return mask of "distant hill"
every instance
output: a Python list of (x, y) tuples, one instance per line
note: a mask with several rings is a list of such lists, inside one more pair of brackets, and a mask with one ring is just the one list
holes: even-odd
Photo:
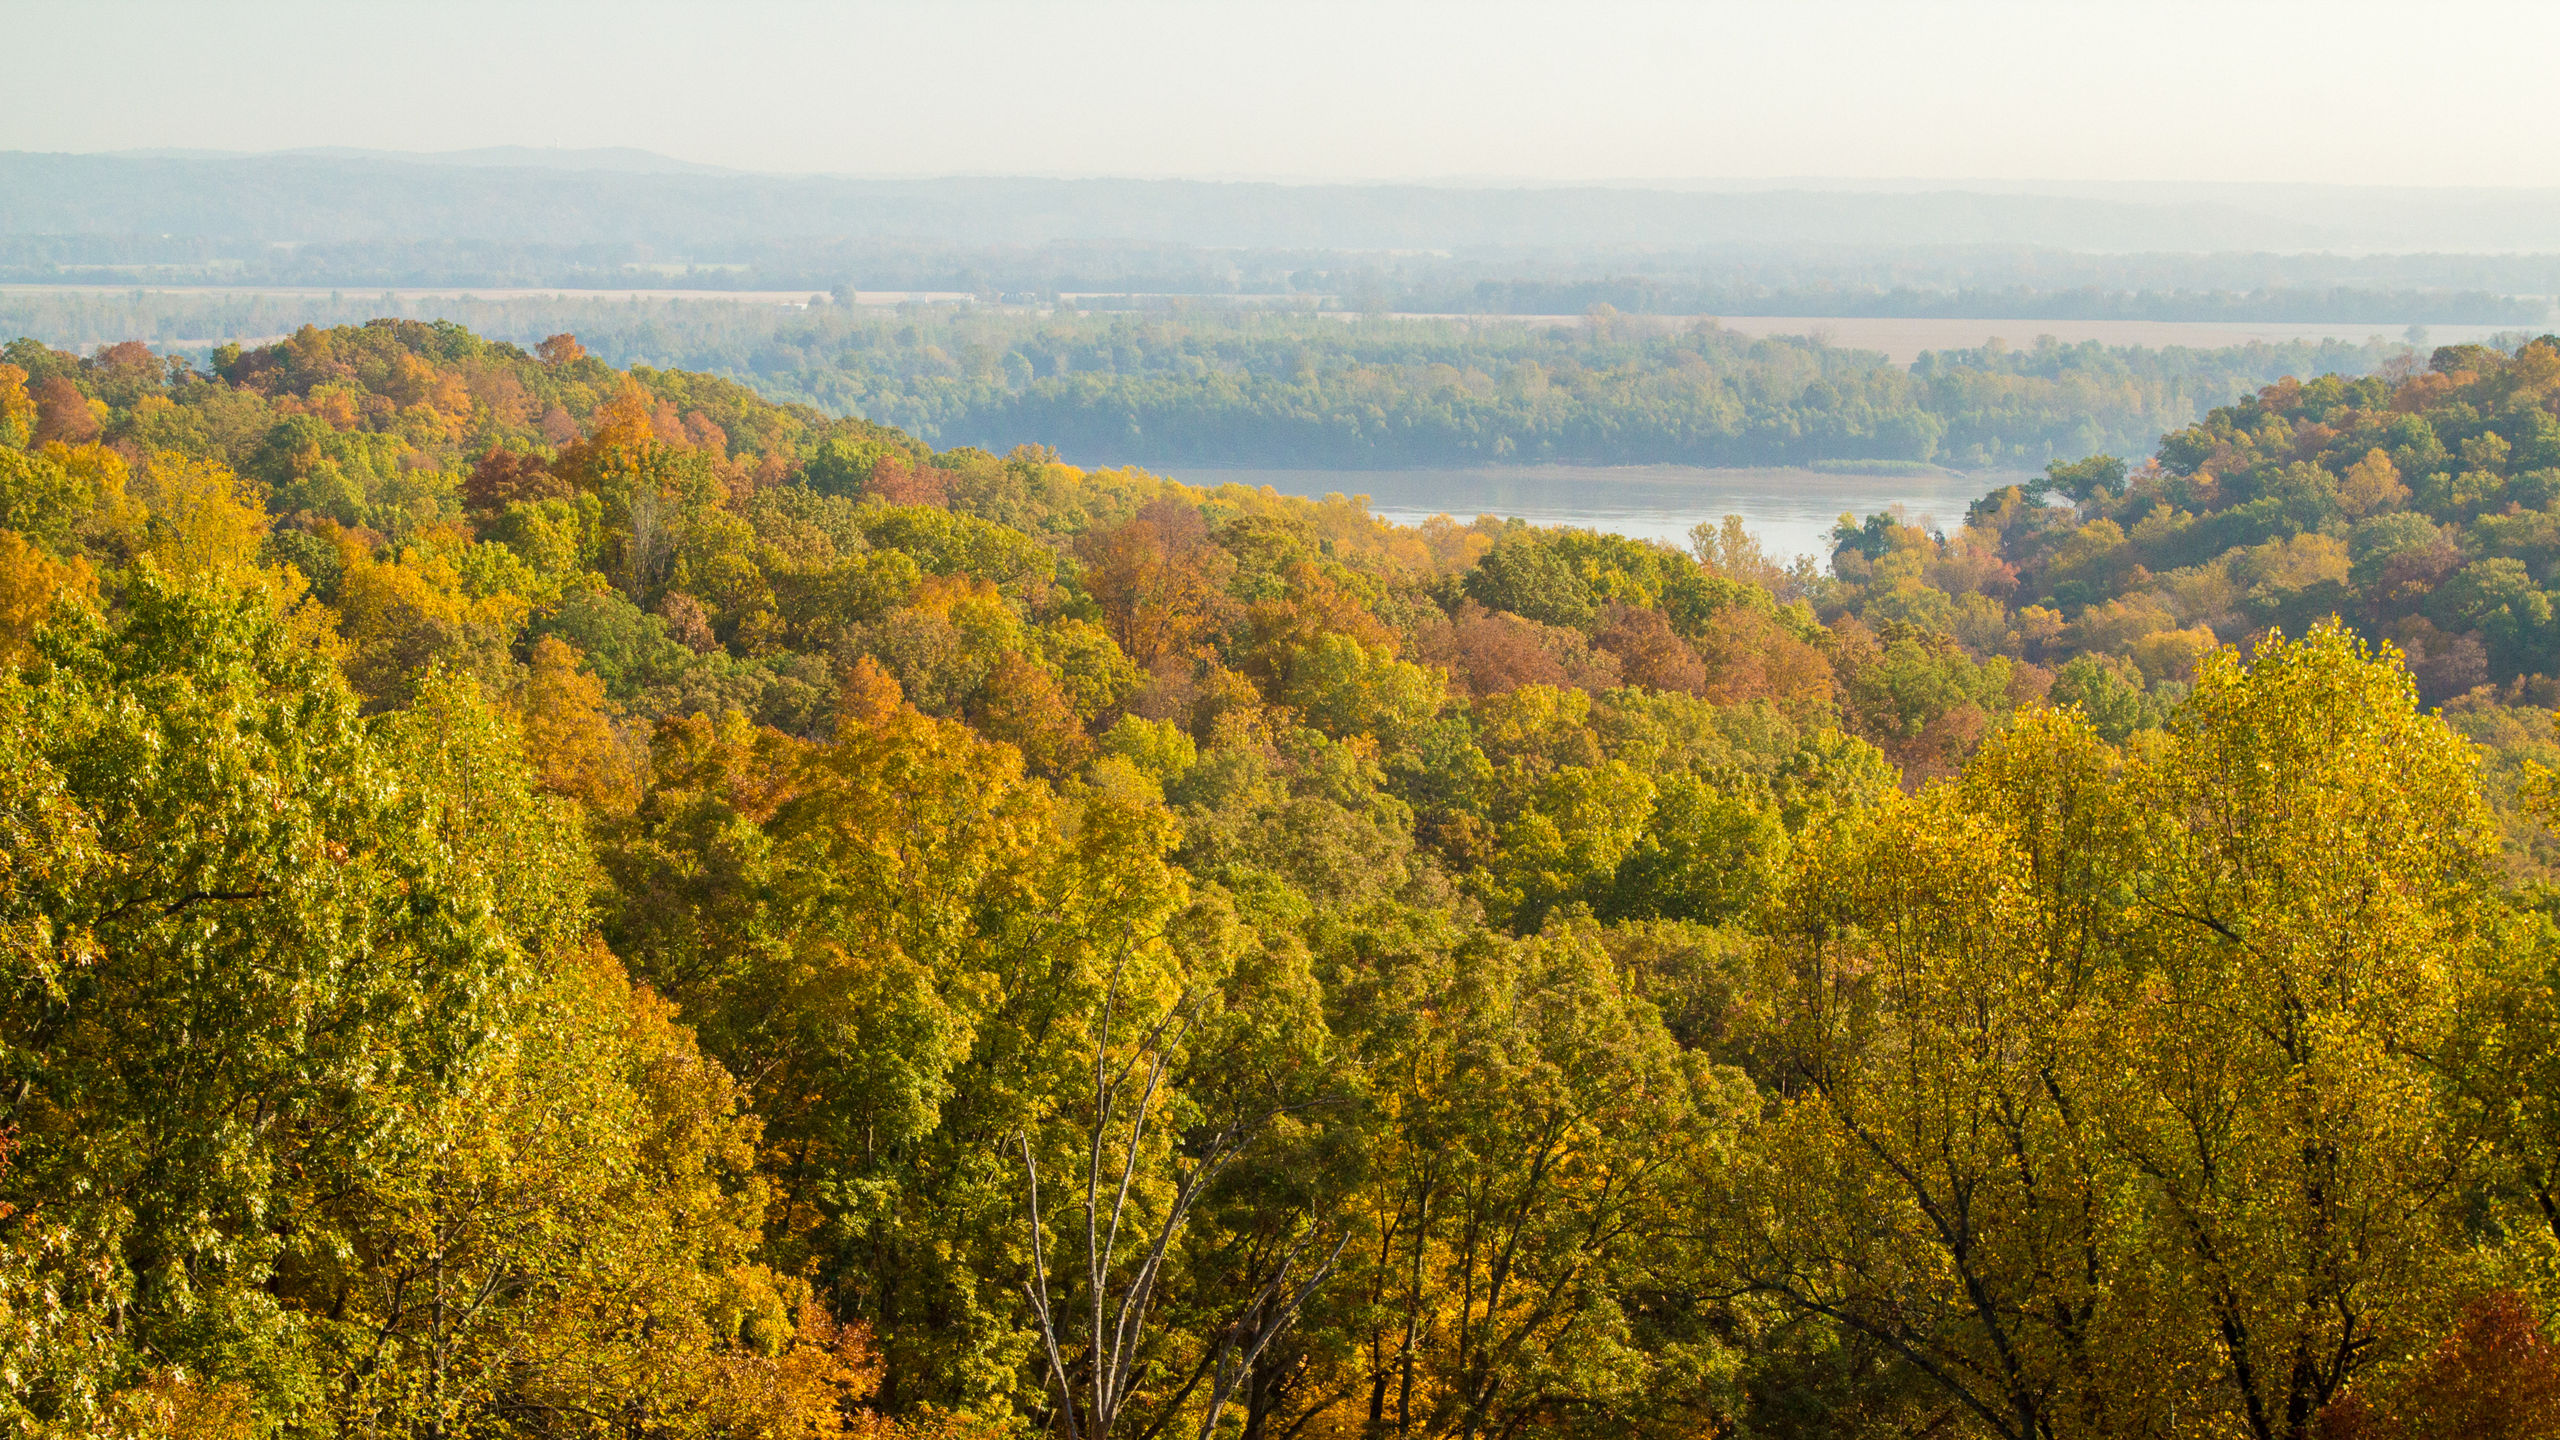
[(97, 286), (619, 288), (637, 283), (720, 289), (964, 292), (984, 297), (1287, 296), (1291, 304), (1428, 313), (1578, 314), (1596, 305), (1656, 314), (2094, 318), (2544, 326), (2560, 283), (2560, 191), (2243, 185), (2034, 186), (2008, 182), (1589, 185), (1330, 184), (1093, 178), (788, 176), (719, 169), (640, 150), (509, 147), (425, 154), (327, 148), (265, 155), (167, 149), (96, 155), (0, 151), (0, 282)]
[(302, 147), (280, 152), (247, 152), (165, 147), (109, 152), (99, 158), (145, 160), (228, 161), (279, 157), (417, 164), (635, 173), (742, 174), (729, 168), (691, 162), (632, 147), (573, 148), (517, 146), (497, 146), (438, 152), (412, 152), (346, 147)]
[(1188, 245), (1406, 251), (1490, 246), (2019, 245), (2098, 250), (2299, 250), (2344, 243), (2335, 228), (2259, 214), (2223, 201), (2132, 202), (2092, 197), (1944, 190), (1898, 193), (1821, 190), (1680, 191), (1595, 187), (1476, 189), (1416, 185), (1305, 185), (1177, 180), (976, 178), (874, 180), (725, 173), (636, 152), (507, 150), (424, 156), (316, 153), (241, 156), (0, 153), (0, 234), (184, 235), (288, 243), (423, 238), (699, 246), (788, 237), (833, 236), (1015, 244), (1102, 239)]

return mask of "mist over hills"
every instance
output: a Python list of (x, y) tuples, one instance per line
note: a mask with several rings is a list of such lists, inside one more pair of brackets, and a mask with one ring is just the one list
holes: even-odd
[(2020, 244), (2080, 249), (2296, 249), (2343, 243), (2326, 229), (2213, 201), (2140, 204), (2086, 197), (1968, 192), (1682, 191), (1589, 187), (1479, 189), (1418, 185), (1297, 185), (1233, 181), (1009, 178), (869, 179), (773, 176), (649, 164), (644, 152), (547, 156), (539, 151), (408, 157), (321, 153), (240, 156), (8, 154), (0, 157), (0, 230), (16, 234), (167, 234), (292, 243), (420, 237), (695, 247), (792, 236), (836, 236), (1024, 244), (1100, 239), (1193, 245), (1388, 250), (1484, 246), (1774, 244)]
[(507, 145), (447, 151), (415, 152), (339, 146), (297, 147), (279, 152), (249, 152), (164, 146), (104, 153), (104, 158), (124, 159), (213, 161), (284, 157), (385, 163), (618, 172), (730, 174), (742, 173), (731, 168), (688, 161), (633, 147), (572, 148)]
[(2391, 190), (2312, 186), (1936, 183), (1392, 184), (1112, 178), (791, 176), (724, 170), (641, 151), (500, 147), (430, 155), (372, 151), (0, 153), (0, 282), (380, 288), (415, 286), (927, 291), (996, 298), (1077, 295), (1279, 295), (1295, 303), (1432, 312), (1575, 314), (1595, 304), (1657, 314), (1938, 315), (2541, 324), (2560, 289), (2560, 190)]

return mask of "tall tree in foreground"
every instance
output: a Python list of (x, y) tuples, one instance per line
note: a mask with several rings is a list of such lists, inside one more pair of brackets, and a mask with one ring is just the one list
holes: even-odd
[(2457, 1024), (2455, 974), (2475, 964), (2495, 844), (2463, 741), (2418, 709), (2404, 669), (2329, 628), (2209, 659), (2171, 732), (2122, 763), (2070, 718), (2034, 718), (1984, 751), (1961, 784), (1898, 803), (1804, 854), (1771, 946), (1776, 1004), (1760, 1041), (1777, 1095), (1740, 1189), (1729, 1256), (1739, 1285), (1878, 1340), (1949, 1393), (1989, 1432), (2009, 1437), (2179, 1434), (2208, 1423), (2267, 1440), (2300, 1440), (2356, 1375), (2423, 1347), (2452, 1314), (2447, 1273), (2471, 1151), (2455, 1143), (2438, 1056)]
[(735, 1088), (585, 934), (586, 864), (571, 813), (537, 791), (511, 724), (466, 680), (426, 676), (417, 708), (369, 724), (328, 660), (302, 647), (261, 586), (170, 582), (146, 565), (129, 572), (116, 616), (63, 607), (24, 670), (0, 675), (0, 1042), (13, 1144), (0, 1192), (0, 1351), (13, 1362), (0, 1419), (39, 1431), (249, 1435), (279, 1424), (375, 1426), (421, 1436), (835, 1434), (861, 1389), (861, 1343), (753, 1262), (763, 1197)]
[(1928, 1376), (1989, 1432), (2013, 1439), (2129, 1433), (2111, 1381), (2141, 1349), (2123, 1332), (2138, 1299), (2116, 1293), (2105, 1248), (2115, 1200), (2077, 1087), (2094, 1063), (2097, 947), (2121, 927), (2118, 902), (2097, 884), (2124, 845), (2111, 753), (2074, 716), (2046, 714), (1986, 749), (1965, 781), (1842, 819), (1796, 863), (1770, 938), (1762, 1051), (1775, 1107), (1738, 1179), (1730, 1247), (1740, 1286), (1864, 1335)]
[(300, 647), (256, 592), (170, 583), (146, 567), (127, 577), (124, 612), (113, 622), (78, 615), (42, 637), (28, 671), (0, 678), (0, 813), (12, 829), (0, 898), (10, 966), (0, 1032), (10, 1073), (7, 1122), (22, 1139), (6, 1193), (20, 1227), (46, 1227), (61, 1303), (112, 1328), (107, 1370), (32, 1376), (14, 1402), (37, 1415), (71, 1418), (94, 1410), (106, 1389), (157, 1362), (248, 1387), (276, 1412), (299, 1409), (314, 1362), (306, 1329), (268, 1291), (278, 1271), (331, 1239), (316, 1220), (334, 1183), (357, 1172), (480, 1049), (507, 993), (522, 982), (524, 948), (506, 920), (561, 901), (517, 895), (542, 869), (492, 874), (425, 823), (394, 764), (372, 743), (334, 666)]
[(2247, 665), (2228, 650), (2208, 659), (2167, 743), (2138, 762), (2129, 785), (2146, 828), (2132, 882), (2141, 919), (2109, 995), (2121, 1067), (2095, 1096), (2110, 1147), (2132, 1171), (2162, 1303), (2157, 1319), (2213, 1376), (2211, 1394), (2245, 1432), (2264, 1440), (2307, 1435), (2317, 1413), (2363, 1369), (2422, 1347), (2451, 1317), (2446, 1256), (2459, 1250), (2459, 1190), (2473, 1157), (2452, 1142), (2442, 1078), (2429, 1063), (2459, 1026), (2457, 975), (2478, 965), (2482, 920), (2493, 912), (2495, 840), (2468, 743), (2419, 708), (2407, 671), (2330, 625), (2292, 643), (2270, 639)]

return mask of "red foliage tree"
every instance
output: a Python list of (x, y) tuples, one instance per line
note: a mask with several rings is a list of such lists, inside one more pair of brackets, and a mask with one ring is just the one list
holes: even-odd
[(922, 505), (940, 507), (947, 506), (952, 475), (940, 469), (912, 466), (895, 453), (880, 457), (864, 487), (867, 494), (893, 505)]
[(2352, 1390), (2322, 1410), (2316, 1430), (2321, 1440), (2560, 1440), (2560, 1349), (2543, 1332), (2528, 1298), (2508, 1289), (2483, 1296), (2465, 1309), (2456, 1325), (2381, 1401), (2371, 1400)]
[(1462, 603), (1450, 626), (1446, 663), (1471, 695), (1482, 698), (1530, 685), (1575, 686), (1589, 690), (1607, 689), (1619, 681), (1618, 659), (1607, 652), (1595, 653), (1579, 631), (1538, 623), (1507, 612), (1494, 612), (1470, 601)]
[(1661, 611), (1612, 602), (1592, 640), (1596, 647), (1616, 657), (1625, 681), (1659, 690), (1693, 694), (1705, 694), (1711, 677), (1695, 651), (1674, 633)]
[(529, 501), (570, 494), (568, 486), (552, 474), (544, 460), (529, 453), (510, 451), (493, 446), (476, 464), (462, 486), (466, 504), (474, 511), (497, 512), (516, 499)]
[(58, 375), (46, 379), (36, 390), (37, 419), (33, 442), (38, 445), (54, 442), (76, 445), (96, 440), (100, 432), (100, 425), (85, 396), (69, 378)]
[(1820, 650), (1795, 636), (1771, 618), (1756, 611), (1732, 609), (1715, 616), (1699, 639), (1696, 649), (1711, 678), (1705, 694), (1719, 704), (1739, 704), (1762, 698), (1800, 720), (1830, 702), (1834, 689), (1833, 666)]
[(2401, 1389), (2394, 1407), (2400, 1432), (2411, 1440), (2547, 1440), (2560, 1436), (2560, 1350), (2544, 1335), (2527, 1297), (2515, 1291), (2498, 1291), (2471, 1303), (2454, 1329), (2419, 1365)]
[(1172, 499), (1150, 502), (1125, 524), (1084, 536), (1077, 548), (1087, 567), (1087, 588), (1103, 610), (1107, 625), (1123, 652), (1142, 667), (1152, 669), (1160, 659), (1189, 654), (1193, 643), (1227, 607), (1222, 583), (1233, 567), (1233, 558), (1212, 540), (1197, 508)]

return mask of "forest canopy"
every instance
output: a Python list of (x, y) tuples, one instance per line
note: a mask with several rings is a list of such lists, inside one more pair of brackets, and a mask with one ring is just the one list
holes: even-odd
[(2279, 380), (2166, 435), (2147, 460), (2076, 450), (1937, 533), (1890, 514), (1842, 518), (1827, 568), (1778, 566), (1731, 520), (1682, 549), (1485, 518), (1391, 526), (1359, 506), (933, 443), (694, 371), (612, 366), (567, 332), (528, 348), (396, 319), (218, 351), (209, 370), (138, 344), (0, 350), (0, 1292), (0, 1417), (29, 1435), (918, 1436), (2355, 1436), (2560, 1435), (2560, 1109), (2559, 697), (2560, 347), (2447, 347), (2392, 374)]

